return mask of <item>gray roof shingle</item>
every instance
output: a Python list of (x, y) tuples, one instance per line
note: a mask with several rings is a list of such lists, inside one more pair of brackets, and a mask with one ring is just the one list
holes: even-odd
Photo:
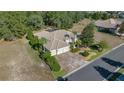
[(119, 25), (122, 24), (120, 23), (122, 22), (116, 19), (109, 19), (107, 20), (97, 20), (95, 23), (96, 26), (106, 28), (116, 28), (118, 24)]
[(46, 49), (47, 48), (48, 50), (52, 50), (62, 48), (68, 46), (69, 46), (69, 44), (65, 42), (65, 35), (67, 34), (72, 38), (74, 38), (74, 34), (71, 32), (64, 30), (58, 30), (50, 32), (48, 31), (43, 31), (33, 34), (39, 37), (40, 38), (44, 37), (45, 38), (49, 41), (44, 45)]

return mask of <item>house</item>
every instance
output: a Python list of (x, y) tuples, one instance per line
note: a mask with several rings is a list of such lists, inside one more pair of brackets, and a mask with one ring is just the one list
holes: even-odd
[(110, 18), (112, 19), (102, 20), (97, 20), (95, 23), (95, 24), (100, 31), (104, 31), (113, 33), (117, 33), (117, 29), (118, 30), (120, 25), (121, 25), (122, 22), (120, 20), (114, 19)]
[(71, 32), (64, 30), (55, 30), (51, 31), (43, 31), (33, 34), (36, 36), (38, 36), (38, 38), (42, 38), (42, 37), (47, 39), (48, 40), (46, 44), (44, 46), (45, 50), (46, 50), (50, 51), (52, 56), (57, 55), (70, 51), (70, 43), (76, 41), (77, 39), (76, 35)]

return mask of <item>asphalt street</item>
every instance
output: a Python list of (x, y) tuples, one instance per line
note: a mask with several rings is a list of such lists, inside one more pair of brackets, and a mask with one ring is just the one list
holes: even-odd
[(66, 77), (68, 80), (69, 81), (101, 81), (105, 79), (107, 79), (107, 77), (113, 73), (116, 69), (124, 64), (124, 45), (116, 49), (101, 57), (88, 65), (82, 68), (77, 71)]

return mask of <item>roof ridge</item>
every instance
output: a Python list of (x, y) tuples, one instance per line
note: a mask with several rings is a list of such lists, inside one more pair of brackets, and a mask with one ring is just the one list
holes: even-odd
[(115, 20), (111, 18), (109, 19), (111, 20), (109, 20), (111, 24), (116, 24)]
[[(54, 32), (54, 38), (53, 36), (52, 44), (50, 48), (50, 51), (53, 45), (54, 39), (55, 41), (55, 36), (56, 34)], [(51, 37), (51, 34), (50, 35)]]
[(60, 41), (59, 39), (56, 47), (56, 51), (58, 49), (59, 41)]

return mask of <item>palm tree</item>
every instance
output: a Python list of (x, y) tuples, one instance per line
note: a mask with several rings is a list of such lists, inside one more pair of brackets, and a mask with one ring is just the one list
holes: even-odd
[(78, 39), (75, 43), (75, 44), (79, 49), (79, 45), (80, 47), (82, 43), (80, 39)]

